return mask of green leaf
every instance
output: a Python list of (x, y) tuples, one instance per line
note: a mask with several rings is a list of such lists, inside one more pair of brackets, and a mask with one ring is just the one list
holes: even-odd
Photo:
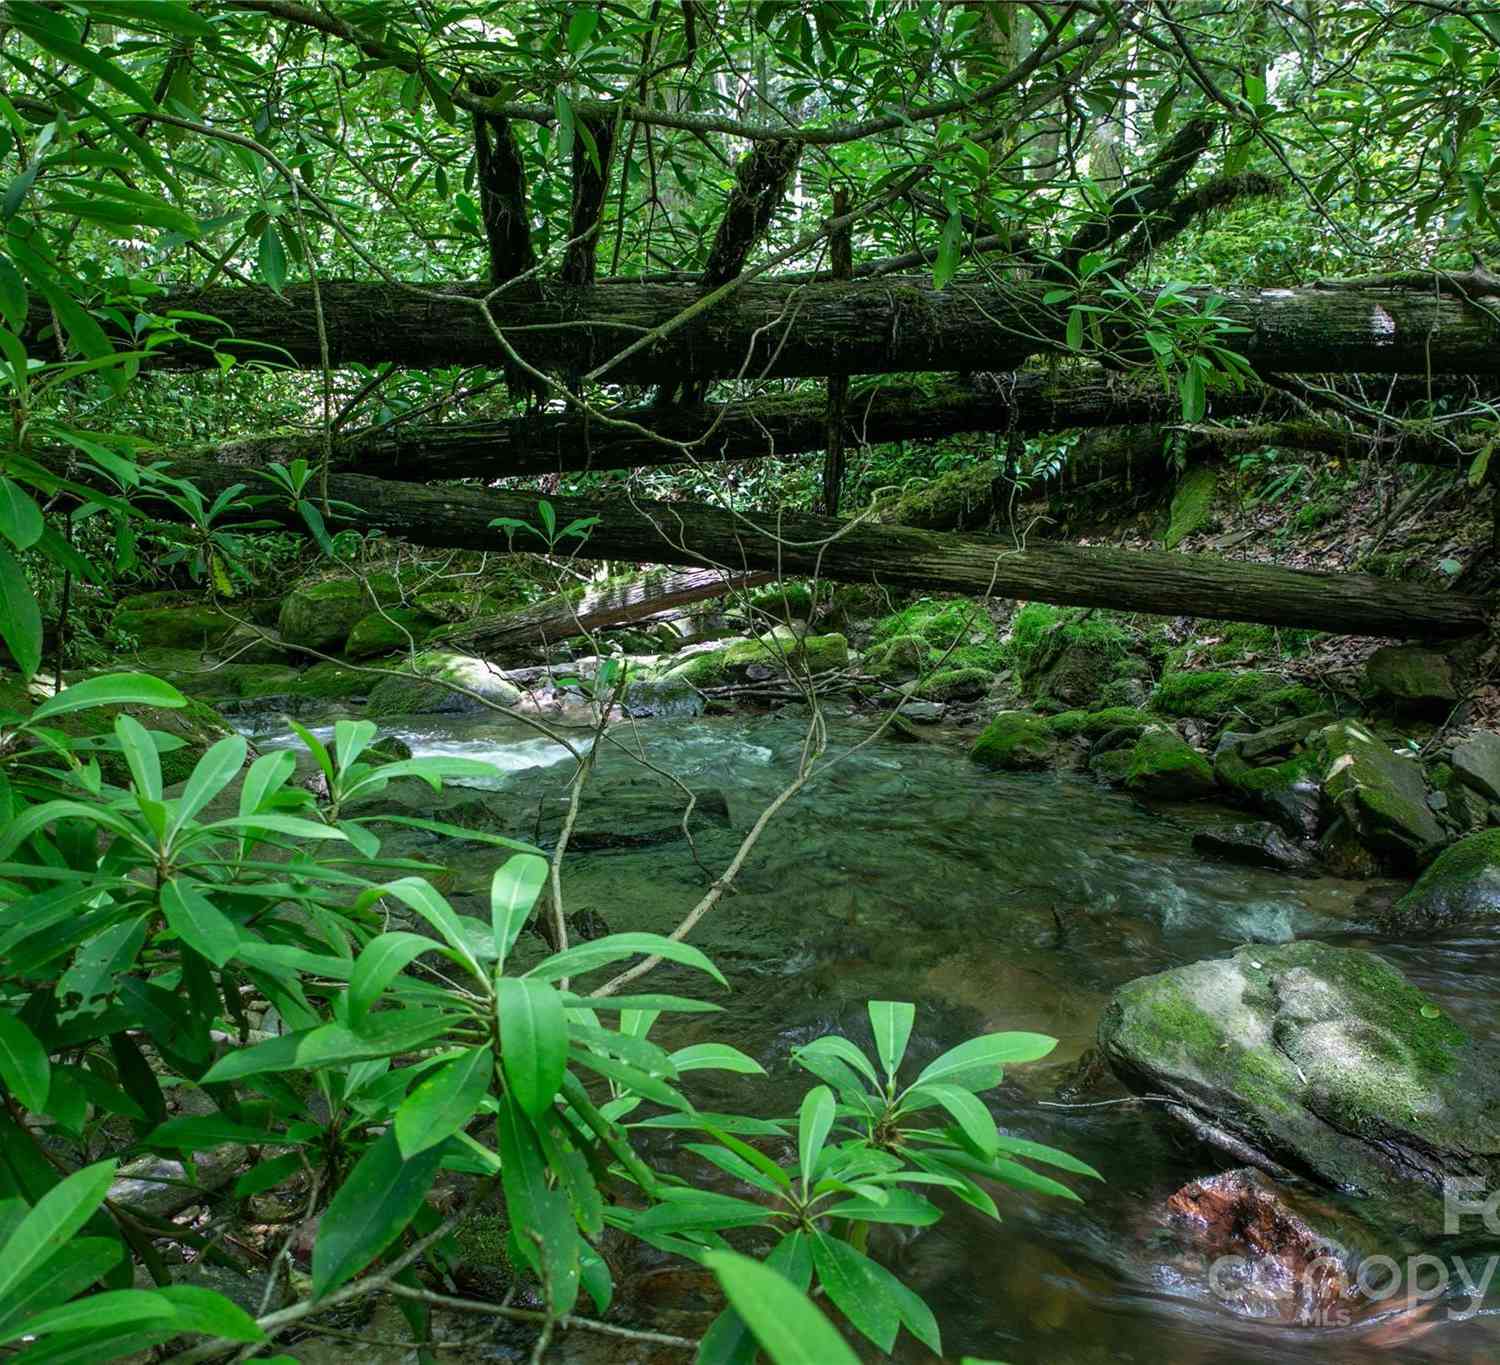
[(260, 275), (274, 291), (280, 294), (287, 280), (287, 262), (284, 247), (274, 224), (268, 223), (261, 235), (258, 252), (258, 262)]
[(563, 1002), (557, 991), (547, 985), (526, 979), (503, 978), (499, 981), (497, 1005), (501, 1040), (501, 1062), (509, 1091), (525, 1114), (536, 1119), (549, 1108), (561, 1084), (566, 1064), (569, 1037)]
[(1070, 309), (1065, 334), (1065, 344), (1068, 349), (1074, 351), (1081, 351), (1083, 342), (1084, 312), (1077, 306)]
[(574, 13), (567, 28), (566, 42), (569, 52), (576, 54), (582, 51), (594, 33), (600, 17), (599, 11), (591, 5), (580, 6)]
[[(701, 1343), (695, 1365), (753, 1365), (757, 1355), (757, 1346), (744, 1321), (732, 1307), (724, 1309), (710, 1326)], [(807, 1235), (798, 1228), (783, 1236), (762, 1263), (786, 1278), (794, 1288), (804, 1293), (810, 1288), (813, 1270)]]
[(705, 1043), (685, 1047), (672, 1053), (671, 1060), (679, 1072), (700, 1069), (717, 1069), (743, 1074), (765, 1075), (764, 1068), (753, 1059), (734, 1047), (725, 1044)]
[[(159, 752), (147, 729), (128, 713), (116, 716), (114, 728), (121, 752), (130, 771), (138, 801), (161, 802), (163, 789)], [(164, 819), (164, 812), (157, 810), (156, 815)]]
[(403, 931), (393, 931), (378, 936), (363, 949), (355, 963), (347, 994), (350, 1024), (357, 1028), (386, 987), (417, 957), (423, 953), (437, 951), (437, 945), (427, 936)]
[(240, 945), (240, 934), (234, 923), (212, 904), (195, 883), (185, 878), (173, 878), (162, 884), (160, 899), (167, 923), (183, 942), (219, 967), (223, 967), (235, 954)]
[(120, 1264), (125, 1255), (124, 1243), (113, 1238), (101, 1237), (83, 1237), (70, 1241), (6, 1295), (4, 1307), (0, 1312), (0, 1333), (25, 1320), (31, 1314), (67, 1301), (92, 1286)]
[(247, 742), (240, 735), (230, 735), (214, 743), (196, 764), (177, 802), (177, 807), (171, 830), (173, 835), (195, 816), (237, 776), (243, 767), (247, 753)]
[(529, 1119), (509, 1095), (501, 1097), (497, 1117), (497, 1137), (506, 1207), (521, 1255), (543, 1280), (554, 1313), (568, 1313), (576, 1302), (580, 1287), (580, 1238), (565, 1195), (549, 1185), (539, 1143)]
[(24, 678), (29, 681), (35, 674), (40, 664), (42, 647), (42, 623), (40, 609), (20, 564), (4, 545), (0, 543), (0, 637), (9, 649)]
[(484, 974), (473, 952), (468, 936), (459, 918), (446, 901), (430, 884), (420, 878), (408, 877), (374, 888), (360, 897), (360, 907), (371, 903), (382, 894), (394, 895), (414, 910), (438, 932), (475, 976), (483, 978)]
[(92, 1216), (102, 1203), (114, 1178), (117, 1162), (108, 1159), (83, 1168), (60, 1182), (41, 1196), (19, 1227), (6, 1242), (0, 1260), (0, 1302), (4, 1301), (11, 1289), (49, 1260)]
[(157, 1296), (171, 1305), (176, 1320), (174, 1326), (178, 1331), (189, 1332), (246, 1343), (265, 1341), (265, 1334), (245, 1310), (224, 1296), (206, 1288), (188, 1285), (169, 1285), (156, 1290)]
[(1193, 423), (1202, 419), (1206, 409), (1206, 399), (1202, 369), (1196, 364), (1190, 364), (1179, 382), (1182, 418), (1184, 422)]
[(298, 1031), (227, 1053), (217, 1061), (199, 1081), (204, 1084), (228, 1081), (262, 1073), (315, 1069), (392, 1056), (424, 1046), (447, 1029), (448, 1017), (434, 1010), (405, 1009), (384, 1011), (370, 1017), (359, 1034), (334, 1023)]
[(818, 1280), (830, 1299), (859, 1331), (886, 1353), (890, 1352), (900, 1327), (900, 1308), (888, 1284), (893, 1276), (846, 1242), (831, 1238), (819, 1230), (813, 1234), (811, 1243), (812, 1257)]
[(496, 869), (492, 879), (491, 900), (493, 938), (497, 974), (502, 971), (507, 955), (514, 945), (549, 874), (549, 866), (546, 859), (535, 854), (518, 854)]
[(150, 1321), (169, 1322), (175, 1317), (172, 1305), (152, 1291), (130, 1289), (107, 1292), (78, 1300), (38, 1314), (0, 1335), (0, 1344), (22, 1336), (41, 1336), (51, 1333), (94, 1333), (125, 1325)]
[(954, 1119), (975, 1147), (987, 1156), (994, 1156), (998, 1150), (999, 1136), (993, 1117), (985, 1105), (971, 1091), (956, 1085), (930, 1082), (913, 1088), (902, 1097), (904, 1107), (914, 1100), (929, 1099), (942, 1106)]
[(706, 1254), (703, 1262), (717, 1276), (734, 1310), (739, 1314), (774, 1365), (859, 1365), (852, 1350), (816, 1306), (779, 1272), (737, 1253), (717, 1250)]
[(402, 1157), (394, 1129), (389, 1129), (368, 1148), (338, 1190), (321, 1219), (312, 1259), (312, 1291), (314, 1299), (323, 1297), (361, 1271), (392, 1244), (423, 1205), (441, 1160), (441, 1149), (433, 1146), (410, 1158)]
[(657, 934), (639, 932), (614, 934), (580, 944), (551, 956), (525, 974), (531, 978), (550, 981), (588, 971), (612, 962), (639, 955), (653, 955), (704, 971), (722, 984), (728, 985), (721, 973), (700, 950)]
[[(1056, 1039), (1039, 1034), (1024, 1032), (1007, 1032), (986, 1035), (970, 1040), (946, 1052), (929, 1064), (917, 1077), (915, 1087), (941, 1080), (963, 1085), (965, 1073), (988, 1072), (1007, 1064), (1035, 1061), (1048, 1056), (1058, 1044)], [(999, 1076), (982, 1086), (966, 1085), (970, 1089), (988, 1088), (999, 1082)]]
[(836, 1112), (836, 1102), (832, 1091), (826, 1086), (818, 1086), (807, 1093), (800, 1108), (798, 1132), (799, 1167), (804, 1189), (811, 1189), (813, 1171), (833, 1124)]
[(174, 687), (156, 678), (143, 674), (124, 673), (99, 676), (74, 683), (39, 705), (31, 715), (32, 722), (71, 711), (105, 705), (139, 704), (169, 708), (180, 708), (187, 705), (187, 698)]
[(20, 273), (6, 256), (0, 254), (0, 318), (18, 332), (24, 328), (28, 310), (28, 297), (24, 281)]
[(149, 91), (117, 65), (79, 42), (71, 24), (58, 24), (40, 4), (14, 1), (8, 6), (10, 20), (38, 45), (64, 60), (68, 65), (90, 73), (122, 93), (146, 111), (154, 110), (156, 105)]
[(914, 1022), (915, 1006), (907, 1002), (870, 1001), (867, 1006), (879, 1057), (888, 1079), (893, 1081), (904, 1056)]
[(40, 538), (44, 529), (43, 515), (35, 500), (12, 479), (0, 475), (0, 534), (4, 535), (19, 549), (27, 549)]
[(478, 1111), (493, 1076), (494, 1056), (488, 1045), (472, 1049), (434, 1071), (418, 1085), (399, 1107), (395, 1115), (394, 1129), (402, 1155), (409, 1158), (437, 1145), (465, 1127)]
[(0, 1012), (0, 1077), (18, 1101), (32, 1113), (45, 1113), (50, 1083), (51, 1067), (47, 1053), (30, 1029), (14, 1014)]
[(631, 1228), (638, 1234), (655, 1234), (694, 1231), (715, 1231), (733, 1228), (759, 1226), (768, 1222), (772, 1212), (770, 1208), (739, 1197), (698, 1190), (684, 1190), (679, 1197), (670, 1198), (653, 1206), (635, 1218)]

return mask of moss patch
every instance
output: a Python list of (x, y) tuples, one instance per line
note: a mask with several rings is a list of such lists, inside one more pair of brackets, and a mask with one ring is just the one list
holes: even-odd
[(961, 668), (940, 671), (922, 681), (914, 695), (926, 700), (941, 701), (976, 700), (986, 695), (994, 681), (994, 675), (986, 670), (977, 668)]
[(1173, 550), (1188, 536), (1200, 530), (1210, 522), (1218, 481), (1218, 470), (1211, 466), (1198, 466), (1186, 471), (1179, 479), (1171, 506), (1168, 528), (1163, 542), (1166, 550)]
[(1043, 768), (1050, 765), (1057, 753), (1057, 740), (1046, 719), (1026, 711), (1006, 711), (998, 714), (976, 740), (970, 754), (972, 760), (991, 768), (1019, 770)]
[(1161, 679), (1150, 699), (1151, 709), (1175, 717), (1222, 721), (1237, 713), (1257, 723), (1270, 723), (1281, 718), (1314, 713), (1325, 705), (1322, 696), (1312, 689), (1260, 671), (1195, 670), (1169, 673)]
[(996, 628), (982, 604), (967, 598), (939, 600), (923, 598), (900, 611), (882, 618), (872, 629), (871, 640), (875, 645), (901, 637), (914, 637), (923, 641), (936, 653), (946, 653), (945, 668), (983, 668), (996, 673), (1007, 661)]

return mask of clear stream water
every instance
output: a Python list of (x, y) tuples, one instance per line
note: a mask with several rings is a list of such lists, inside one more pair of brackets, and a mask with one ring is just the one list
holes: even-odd
[[(1205, 861), (1190, 849), (1191, 830), (1213, 812), (1153, 813), (1081, 776), (988, 774), (951, 744), (878, 741), (837, 763), (774, 821), (741, 874), (737, 891), (702, 922), (693, 938), (731, 978), (732, 996), (690, 973), (663, 969), (651, 984), (724, 1000), (731, 1013), (687, 1018), (659, 1041), (728, 1040), (758, 1059), (770, 1075), (763, 1083), (694, 1072), (689, 1090), (703, 1107), (790, 1114), (810, 1080), (787, 1061), (796, 1045), (836, 1029), (868, 1045), (867, 998), (910, 999), (919, 1007), (909, 1058), (920, 1063), (977, 1032), (1039, 1030), (1061, 1040), (1051, 1060), (1016, 1072), (987, 1099), (1003, 1130), (1064, 1148), (1099, 1168), (1107, 1183), (1076, 1181), (1082, 1204), (999, 1190), (1000, 1224), (958, 1205), (935, 1227), (882, 1250), (939, 1316), (949, 1360), (969, 1355), (1021, 1365), (1133, 1362), (1368, 1361), (1472, 1362), (1500, 1360), (1500, 1323), (1485, 1310), (1465, 1323), (1442, 1319), (1421, 1335), (1300, 1331), (1239, 1320), (1219, 1308), (1199, 1278), (1181, 1276), (1151, 1250), (1152, 1209), (1183, 1184), (1227, 1165), (1148, 1104), (1082, 1105), (1124, 1094), (1108, 1077), (1089, 1076), (1087, 1053), (1108, 994), (1124, 981), (1254, 942), (1323, 935), (1377, 947), (1466, 1027), (1491, 1035), (1498, 970), (1491, 943), (1399, 944), (1360, 937), (1358, 901), (1366, 885), (1332, 879), (1306, 881)], [(604, 744), (565, 870), (568, 909), (598, 912), (612, 928), (668, 932), (706, 889), (707, 875), (675, 828), (683, 802), (678, 788)], [(640, 721), (614, 733), (698, 794), (703, 812), (693, 825), (698, 860), (716, 872), (795, 767), (804, 725), (789, 717)], [(415, 717), (391, 727), (419, 753), (461, 754), (493, 761), (502, 774), (491, 791), (418, 798), (420, 811), (548, 844), (556, 837), (569, 765), (565, 751), (530, 731), (486, 717)], [(499, 852), (469, 845), (429, 852), (455, 870), (459, 909), (488, 916), (483, 896)], [(849, 720), (834, 727), (831, 756), (868, 737), (871, 727)], [(904, 1335), (899, 1359), (932, 1359)], [(264, 745), (291, 741), (273, 728), (255, 736)]]

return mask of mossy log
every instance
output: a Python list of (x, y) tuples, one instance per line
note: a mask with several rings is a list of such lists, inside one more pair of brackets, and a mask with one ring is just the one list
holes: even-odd
[[(522, 357), (540, 369), (605, 378), (614, 383), (702, 382), (741, 375), (787, 377), (926, 371), (1012, 370), (1033, 354), (1064, 354), (1070, 302), (1044, 304), (1045, 282), (956, 281), (937, 291), (927, 277), (890, 277), (872, 281), (748, 282), (706, 310), (698, 283), (622, 282), (584, 286), (528, 279), (490, 301), (490, 317)], [(1500, 325), (1489, 312), (1449, 293), (1373, 287), (1361, 289), (1191, 289), (1177, 298), (1198, 305), (1213, 297), (1220, 317), (1247, 330), (1233, 337), (1234, 346), (1261, 372), (1500, 375)], [(463, 365), (500, 366), (505, 355), (480, 304), (490, 287), (479, 282), (420, 288), (367, 281), (325, 280), (319, 284), (331, 363), (391, 364), (416, 369)], [(320, 365), (320, 341), (310, 285), (293, 285), (279, 294), (265, 286), (224, 286), (156, 299), (157, 311), (185, 310), (177, 325), (187, 342), (154, 347), (151, 363), (186, 368), (216, 368), (215, 349), (314, 369)], [(35, 300), (25, 339), (28, 350), (44, 353), (52, 320), (43, 301)], [(1111, 348), (1152, 358), (1143, 340), (1126, 330), (1106, 338)]]
[[(734, 512), (699, 504), (558, 498), (550, 500), (559, 524), (594, 518), (578, 543), (565, 542), (557, 549), (577, 557), (716, 567), (730, 574), (770, 573), (1032, 600), (1161, 614), (1198, 616), (1389, 637), (1441, 637), (1475, 633), (1487, 627), (1488, 609), (1484, 600), (1353, 574), (1326, 574), (1199, 556), (1050, 544), (1018, 547), (1013, 537), (935, 532), (909, 527), (847, 522), (783, 512)], [(437, 487), (337, 473), (329, 478), (328, 497), (351, 508), (344, 524), (431, 546), (493, 550), (539, 548), (542, 532), (516, 529), (538, 521), (536, 493)], [(236, 481), (233, 472), (215, 464), (178, 460), (171, 472), (193, 479), (210, 499)], [(245, 515), (277, 518), (293, 531), (306, 529), (292, 508), (263, 508)], [(159, 505), (162, 516), (177, 514), (170, 504)]]

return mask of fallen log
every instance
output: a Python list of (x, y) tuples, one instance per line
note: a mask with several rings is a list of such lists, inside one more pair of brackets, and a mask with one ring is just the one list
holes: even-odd
[[(656, 438), (570, 413), (539, 413), (504, 421), (407, 425), (342, 438), (335, 449), (335, 466), (362, 474), (410, 479), (499, 478), (594, 470), (630, 469), (792, 455), (826, 448), (827, 399), (793, 393), (728, 404), (629, 407), (610, 414), (648, 429)], [(1158, 425), (1180, 418), (1180, 400), (1160, 387), (1091, 369), (1080, 374), (1032, 371), (984, 376), (973, 383), (949, 383), (930, 389), (887, 382), (850, 395), (842, 426), (847, 447), (908, 440), (924, 441), (977, 432), (1032, 434), (1090, 428)], [(323, 457), (322, 436), (294, 434), (244, 438), (195, 452), (200, 456), (247, 468)], [(1217, 421), (1247, 416), (1266, 420), (1297, 413), (1293, 399), (1278, 391), (1249, 387), (1209, 395), (1207, 416)], [(1462, 463), (1462, 457), (1431, 438), (1401, 443), (1384, 437), (1373, 444), (1404, 461)], [(1358, 456), (1362, 438), (1318, 427), (1325, 448), (1337, 442), (1339, 455)], [(1425, 383), (1399, 386), (1391, 402), (1426, 401), (1429, 389)], [(1276, 428), (1279, 435), (1293, 437), (1310, 422)]]
[[(636, 502), (621, 496), (604, 501), (557, 497), (549, 500), (558, 525), (593, 519), (579, 537), (554, 544), (541, 526), (536, 494), (432, 486), (335, 473), (328, 479), (327, 496), (348, 509), (338, 523), (431, 546), (495, 550), (541, 548), (575, 556), (706, 567), (734, 574), (799, 575), (1171, 615), (1199, 616), (1388, 637), (1441, 637), (1475, 633), (1488, 627), (1488, 605), (1484, 600), (1353, 574), (1332, 575), (1207, 557), (1054, 544), (1022, 545), (1015, 537), (947, 533), (782, 512), (735, 512), (694, 503)], [(209, 499), (238, 482), (234, 471), (215, 464), (177, 459), (170, 471), (194, 481)], [(246, 508), (246, 518), (278, 520), (290, 530), (306, 531), (293, 505)], [(174, 520), (182, 511), (162, 501), (160, 514)]]
[(676, 607), (724, 595), (731, 590), (762, 585), (773, 580), (772, 573), (729, 574), (717, 569), (696, 569), (678, 572), (660, 570), (586, 588), (581, 595), (562, 593), (507, 615), (465, 621), (439, 631), (427, 642), (466, 646), (480, 653), (492, 653), (530, 643), (553, 643), (594, 630), (639, 621)]
[[(712, 307), (679, 322), (704, 296), (692, 283), (620, 283), (579, 286), (533, 280), (518, 283), (490, 301), (494, 322), (524, 359), (540, 369), (633, 384), (704, 382), (743, 375), (793, 377), (892, 372), (1013, 370), (1035, 353), (1064, 353), (1072, 299), (1045, 305), (1043, 282), (956, 282), (936, 291), (929, 278), (890, 277), (872, 281), (747, 282)], [(1248, 330), (1225, 338), (1260, 371), (1500, 375), (1500, 324), (1490, 312), (1450, 293), (1395, 288), (1190, 290), (1178, 292), (1174, 306), (1198, 306), (1214, 298), (1219, 318)], [(391, 363), (414, 370), (453, 365), (501, 365), (505, 354), (477, 304), (490, 286), (473, 283), (418, 289), (374, 282), (326, 280), (319, 286), (329, 354), (333, 365)], [(154, 346), (150, 363), (187, 368), (215, 368), (215, 350), (312, 369), (321, 365), (318, 320), (309, 286), (292, 285), (279, 294), (267, 287), (227, 286), (159, 298), (155, 311), (170, 316), (184, 340)], [(1128, 312), (1114, 307), (1112, 346), (1152, 359), (1149, 349), (1128, 325)], [(33, 300), (26, 336), (29, 350), (40, 355), (53, 320), (44, 302)]]

